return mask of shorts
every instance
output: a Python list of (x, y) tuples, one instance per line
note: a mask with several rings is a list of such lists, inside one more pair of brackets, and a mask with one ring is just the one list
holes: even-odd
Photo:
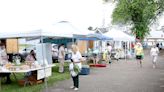
[(157, 56), (153, 56), (153, 62), (156, 62), (157, 60)]
[(141, 60), (142, 59), (142, 55), (136, 55), (136, 59)]

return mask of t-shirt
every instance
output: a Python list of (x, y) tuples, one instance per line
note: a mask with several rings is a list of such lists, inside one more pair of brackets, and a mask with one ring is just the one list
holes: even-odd
[(26, 58), (25, 60), (27, 61), (31, 61), (32, 62), (36, 61), (34, 57), (33, 56), (29, 54)]
[[(82, 67), (82, 65), (80, 61), (82, 57), (80, 52), (78, 50), (76, 53), (72, 52), (72, 58), (70, 58), (74, 61), (72, 62), (75, 62), (75, 66), (76, 64), (79, 68), (80, 70)], [(77, 62), (79, 63), (76, 63)]]
[[(65, 54), (65, 50), (63, 46), (62, 45), (59, 49), (59, 56), (57, 57), (61, 58), (65, 58)], [(63, 52), (64, 54), (64, 55), (62, 54)]]
[(143, 48), (141, 47), (137, 47), (135, 48), (136, 54), (137, 55), (142, 55), (143, 53)]
[(54, 49), (53, 47), (52, 51), (52, 55), (53, 57), (57, 57), (58, 55), (58, 49)]
[(75, 53), (72, 52), (72, 57), (71, 60), (72, 58), (74, 62), (80, 62), (80, 61), (82, 57), (80, 52), (78, 51)]
[(107, 51), (110, 52), (112, 51), (112, 46), (107, 46)]
[(159, 50), (156, 46), (155, 48), (151, 48), (150, 54), (153, 56), (154, 56), (158, 55), (159, 51)]

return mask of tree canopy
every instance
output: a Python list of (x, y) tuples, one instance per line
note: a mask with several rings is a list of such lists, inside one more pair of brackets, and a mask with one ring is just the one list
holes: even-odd
[[(117, 0), (117, 5), (113, 12), (112, 17), (113, 18), (112, 22), (115, 24), (125, 24), (132, 25), (132, 29), (131, 30), (134, 35), (138, 38), (142, 40), (149, 32), (149, 26), (152, 22), (153, 23), (157, 16), (159, 16), (164, 10), (164, 0)], [(108, 1), (110, 0), (106, 0)]]

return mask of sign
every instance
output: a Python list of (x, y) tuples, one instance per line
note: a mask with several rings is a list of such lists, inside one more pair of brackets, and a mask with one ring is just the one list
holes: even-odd
[(52, 67), (48, 68), (37, 70), (37, 80), (44, 79), (42, 78), (48, 77), (52, 75), (52, 68), (50, 68)]

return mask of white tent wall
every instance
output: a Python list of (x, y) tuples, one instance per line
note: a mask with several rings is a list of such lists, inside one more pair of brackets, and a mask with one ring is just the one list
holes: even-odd
[(122, 47), (121, 41), (115, 41), (114, 47), (115, 49), (119, 48), (123, 48)]
[(108, 43), (106, 41), (102, 41), (102, 51), (105, 51), (106, 47), (106, 43)]
[[(115, 47), (112, 49), (123, 49), (123, 45), (122, 42), (125, 42), (126, 46), (125, 44), (125, 48), (123, 52), (120, 53), (122, 53), (120, 57), (121, 58), (125, 58), (126, 61), (127, 57), (130, 57), (128, 56), (132, 54), (132, 50), (131, 43), (133, 42), (123, 41), (113, 41), (109, 43), (111, 44)], [(104, 42), (107, 43), (107, 42), (108, 41)], [(105, 47), (106, 47), (106, 46), (105, 45)]]

